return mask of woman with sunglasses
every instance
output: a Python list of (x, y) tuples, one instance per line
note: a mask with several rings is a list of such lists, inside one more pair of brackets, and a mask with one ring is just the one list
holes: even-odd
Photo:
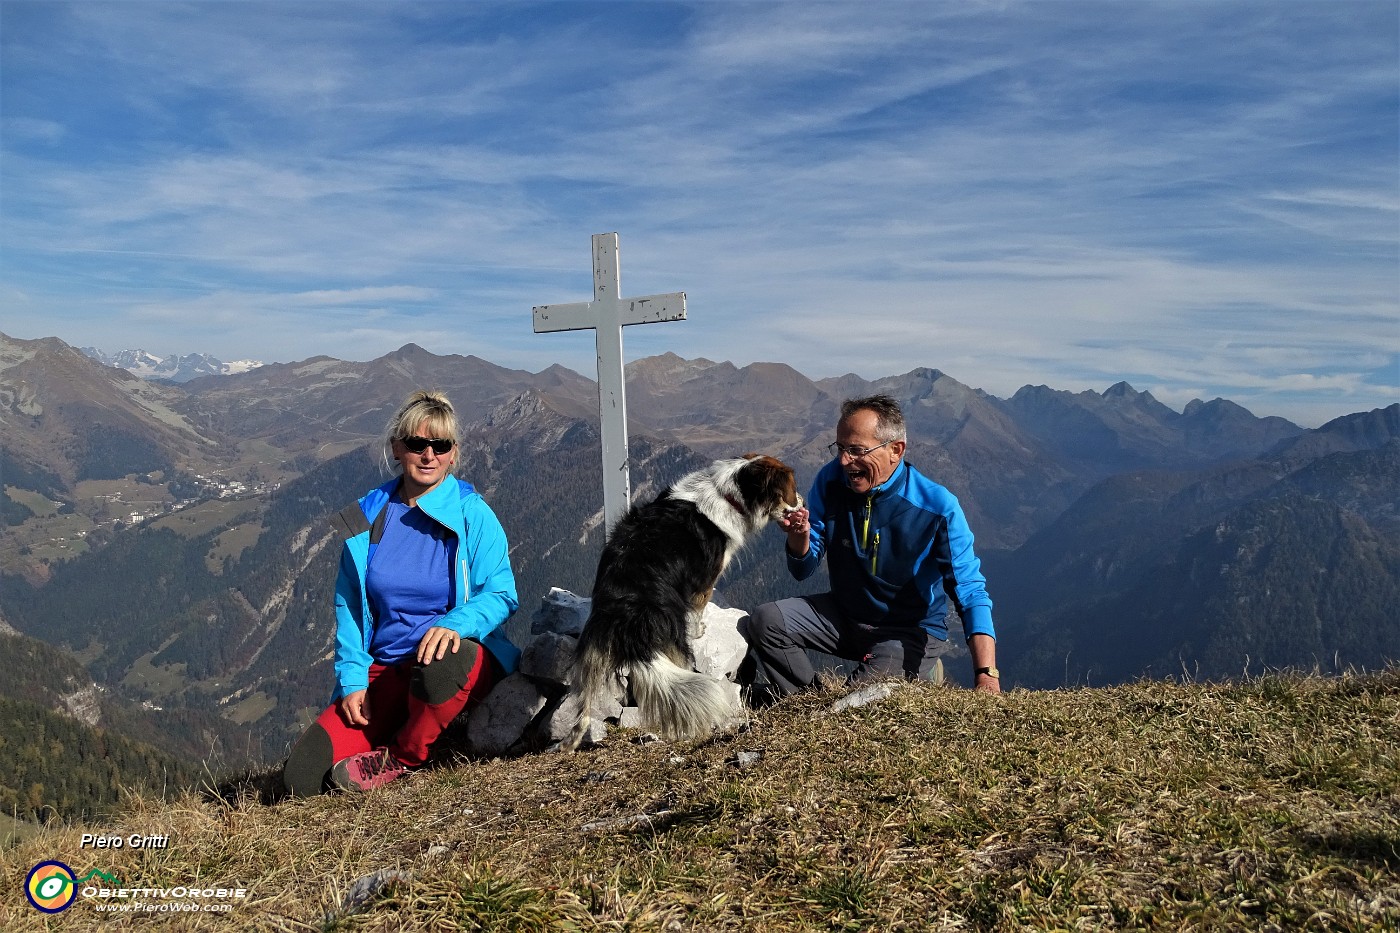
[(389, 782), (424, 763), (441, 732), (464, 708), (485, 696), (497, 679), (513, 670), (520, 652), (498, 630), (519, 605), (505, 534), (495, 514), (473, 488), (453, 475), (457, 460), (457, 424), (452, 404), (441, 393), (420, 391), (410, 396), (388, 425), (384, 445), (384, 465), (396, 461), (400, 474), (337, 515), (334, 524), (344, 540), (336, 591), (335, 689), (331, 704), (297, 741), (284, 767), (283, 780), (289, 794), (307, 795), (321, 792), (328, 783), (346, 790), (366, 791)]

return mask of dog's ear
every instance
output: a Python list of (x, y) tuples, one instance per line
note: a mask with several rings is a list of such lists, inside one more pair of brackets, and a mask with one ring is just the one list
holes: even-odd
[(741, 458), (747, 460), (752, 460), (757, 458), (761, 456), (761, 455), (755, 452), (749, 452), (741, 455)]

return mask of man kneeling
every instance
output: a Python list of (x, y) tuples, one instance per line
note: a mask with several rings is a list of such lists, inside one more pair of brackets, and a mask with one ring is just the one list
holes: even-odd
[(852, 682), (890, 675), (925, 679), (944, 650), (948, 599), (952, 599), (963, 621), (978, 691), (1000, 693), (992, 609), (969, 527), (958, 500), (946, 488), (928, 479), (903, 460), (908, 441), (903, 413), (894, 398), (878, 395), (843, 402), (830, 462), (816, 475), (806, 505), (779, 522), (786, 533), (787, 566), (797, 580), (809, 578), (826, 555), (831, 591), (808, 597), (790, 598), (760, 605), (749, 620), (751, 657), (766, 674), (772, 691), (783, 697), (811, 686), (816, 678), (806, 648), (858, 662)]

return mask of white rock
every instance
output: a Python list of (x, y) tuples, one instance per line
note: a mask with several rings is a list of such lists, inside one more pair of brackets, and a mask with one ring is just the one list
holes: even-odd
[(862, 687), (837, 700), (829, 707), (829, 711), (833, 713), (870, 704), (889, 697), (896, 690), (896, 685), (889, 683), (878, 683)]
[(732, 680), (748, 651), (748, 647), (739, 626), (748, 619), (748, 613), (738, 609), (722, 609), (711, 603), (706, 605), (701, 617), (698, 636), (693, 638), (691, 648), (695, 661), (695, 670), (719, 680)]
[(532, 618), (531, 629), (532, 636), (548, 632), (577, 636), (581, 633), (591, 608), (591, 598), (581, 597), (561, 588), (552, 588), (541, 601), (541, 605)]
[(765, 753), (761, 750), (756, 751), (740, 751), (737, 755), (735, 761), (739, 768), (746, 770), (755, 766), (763, 760)]

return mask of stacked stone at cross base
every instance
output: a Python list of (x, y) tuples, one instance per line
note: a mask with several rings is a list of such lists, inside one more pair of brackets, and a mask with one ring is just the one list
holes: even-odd
[[(494, 756), (546, 749), (568, 735), (579, 717), (578, 700), (568, 694), (575, 645), (587, 619), (592, 600), (555, 587), (543, 599), (531, 623), (531, 641), (524, 647), (517, 671), (501, 681), (483, 701), (468, 713), (467, 736), (473, 754)], [(739, 688), (734, 679), (748, 649), (741, 631), (749, 616), (739, 609), (721, 608), (713, 603), (707, 604), (695, 628), (689, 633), (696, 670), (729, 684), (736, 712), (740, 707)], [(594, 710), (588, 741), (601, 742), (611, 724), (630, 729), (641, 725), (637, 709), (630, 705), (622, 687), (605, 708)]]

